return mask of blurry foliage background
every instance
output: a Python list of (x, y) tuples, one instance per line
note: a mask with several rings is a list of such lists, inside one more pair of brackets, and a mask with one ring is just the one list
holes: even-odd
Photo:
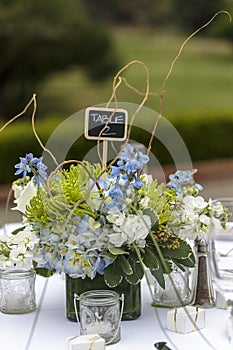
[[(33, 94), (37, 94), (38, 107), (36, 123), (41, 137), (45, 142), (55, 127), (70, 115), (88, 106), (106, 102), (111, 94), (113, 76), (124, 65), (135, 58), (142, 61), (149, 67), (151, 79), (151, 90), (158, 93), (172, 61), (185, 38), (211, 18), (218, 10), (228, 10), (233, 16), (233, 0), (213, 0), (209, 1), (197, 0), (143, 0), (68, 0), (51, 0), (44, 2), (25, 0), (0, 0), (0, 125), (22, 110)], [(208, 27), (189, 42), (175, 67), (170, 79), (167, 84), (164, 99), (164, 116), (174, 124), (186, 143), (193, 160), (233, 156), (233, 101), (232, 97), (233, 85), (233, 25), (223, 13)], [(40, 153), (40, 148), (33, 135), (30, 125), (30, 112), (17, 121), (0, 135), (0, 183), (11, 181), (14, 177), (14, 164), (27, 152)], [(125, 75), (130, 83), (142, 91), (145, 89), (145, 73), (140, 66), (130, 68)], [(140, 103), (140, 97), (122, 85), (118, 94), (119, 101)], [(89, 147), (93, 146), (90, 142), (83, 139), (71, 151), (70, 157), (81, 159)], [(166, 163), (172, 161), (155, 141), (154, 147), (161, 163)], [(159, 106), (158, 96), (151, 96), (145, 106), (158, 110)], [(148, 135), (135, 131), (135, 138), (146, 144)], [(152, 121), (144, 120), (148, 125)]]

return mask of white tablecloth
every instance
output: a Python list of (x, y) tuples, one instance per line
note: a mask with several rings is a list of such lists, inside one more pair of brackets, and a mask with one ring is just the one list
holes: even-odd
[[(47, 279), (37, 276), (36, 281), (36, 294), (37, 304), (42, 307), (31, 313), (19, 315), (11, 315), (0, 313), (0, 349), (3, 350), (66, 350), (66, 338), (70, 336), (79, 335), (79, 331), (78, 324), (70, 321), (66, 319), (65, 310), (65, 282), (61, 275), (55, 275)], [(142, 280), (142, 314), (137, 320), (131, 321), (123, 321), (121, 324), (121, 340), (117, 343), (106, 347), (110, 350), (150, 350), (155, 349), (154, 342), (165, 341), (172, 350), (226, 350), (233, 349), (233, 346), (229, 346), (227, 339), (226, 324), (228, 316), (228, 311), (214, 308), (205, 310), (206, 314), (205, 328), (201, 330), (186, 334), (180, 334), (166, 330), (166, 318), (168, 309), (160, 308), (153, 308), (151, 305), (151, 299), (146, 281)], [(26, 349), (26, 347), (32, 327), (36, 318), (37, 318), (36, 326), (31, 339), (30, 346)], [(42, 292), (45, 291), (44, 297), (42, 300)]]
[[(166, 317), (168, 310), (161, 308), (154, 309), (151, 305), (151, 300), (146, 282), (142, 282), (142, 295), (143, 299), (142, 310), (142, 316), (133, 321), (123, 321), (121, 324), (121, 341), (113, 345), (107, 346), (110, 350), (148, 350), (155, 349), (154, 343), (160, 341), (166, 341), (173, 350), (177, 349), (182, 350), (201, 350), (218, 349), (216, 350), (230, 349), (226, 337), (226, 321), (228, 314), (227, 310), (213, 309), (206, 310), (206, 327), (202, 330), (187, 334), (179, 334), (166, 330)], [(66, 350), (66, 337), (80, 334), (77, 324), (66, 319), (65, 312), (65, 281), (61, 276), (55, 275), (49, 279), (44, 297), (39, 314), (35, 312), (19, 315), (9, 315), (0, 313), (0, 350), (25, 350), (29, 335), (36, 315), (38, 315), (38, 319), (29, 349), (32, 350)], [(38, 276), (36, 282), (36, 288), (37, 302), (39, 305), (46, 279)]]

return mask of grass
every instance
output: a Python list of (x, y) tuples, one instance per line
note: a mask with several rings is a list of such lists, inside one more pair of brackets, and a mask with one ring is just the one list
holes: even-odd
[[(170, 121), (180, 115), (184, 118), (196, 117), (204, 111), (215, 114), (233, 111), (233, 101), (232, 97), (233, 77), (232, 45), (225, 41), (206, 37), (199, 34), (188, 43), (176, 64), (167, 85), (164, 97), (163, 113)], [(57, 114), (66, 117), (81, 109), (93, 105), (107, 102), (111, 94), (112, 77), (101, 83), (90, 81), (82, 70), (77, 67), (66, 71), (52, 75), (40, 85), (37, 92), (39, 108), (39, 115)], [(148, 67), (150, 71), (150, 90), (159, 93), (162, 84), (170, 65), (185, 37), (180, 35), (162, 34), (155, 31), (137, 30), (125, 30), (120, 29), (112, 31), (115, 46), (121, 61), (122, 66), (134, 59), (142, 60)], [(129, 82), (140, 90), (145, 89), (145, 73), (141, 66), (135, 65), (126, 72), (125, 76)], [(140, 97), (122, 85), (118, 92), (118, 100), (127, 102), (140, 103)], [(145, 105), (155, 110), (159, 109), (159, 98), (153, 95)]]

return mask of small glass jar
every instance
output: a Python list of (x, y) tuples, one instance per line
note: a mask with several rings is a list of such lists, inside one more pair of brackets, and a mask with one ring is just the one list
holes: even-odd
[(32, 269), (28, 270), (12, 269), (8, 269), (0, 271), (0, 311), (4, 313), (11, 314), (18, 314), (27, 313), (32, 311), (36, 309), (35, 294), (35, 271)]
[(79, 299), (79, 310), (80, 308), (79, 316), (77, 314), (77, 320), (79, 317), (80, 326), (80, 335), (89, 334), (98, 334), (105, 339), (106, 345), (112, 344), (118, 342), (121, 337), (120, 329), (120, 325), (123, 308), (123, 303), (120, 312), (120, 298), (119, 294), (114, 291), (110, 290), (93, 290), (82, 293), (79, 298), (76, 294), (74, 302)]
[(164, 275), (165, 283), (165, 289), (163, 289), (155, 279), (154, 284), (154, 288), (153, 301), (152, 305), (156, 306), (173, 308), (171, 307), (178, 307), (188, 305), (191, 301), (192, 295), (191, 290), (189, 284), (189, 269), (185, 267), (185, 271), (181, 271), (178, 267), (174, 265), (172, 272), (168, 275)]

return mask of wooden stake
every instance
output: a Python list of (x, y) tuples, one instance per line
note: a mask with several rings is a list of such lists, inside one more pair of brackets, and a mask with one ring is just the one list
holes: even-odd
[[(107, 140), (103, 140), (103, 148), (102, 163), (102, 168), (104, 171), (107, 167), (107, 158), (108, 146), (108, 142)], [(104, 180), (106, 180), (106, 172), (104, 172), (103, 177)]]

